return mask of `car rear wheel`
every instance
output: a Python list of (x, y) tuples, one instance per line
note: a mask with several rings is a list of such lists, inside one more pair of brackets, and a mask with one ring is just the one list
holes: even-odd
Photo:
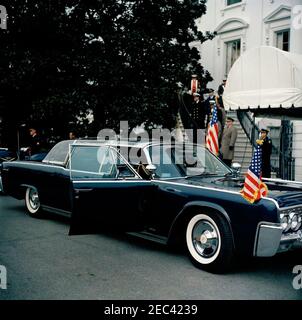
[(189, 255), (194, 265), (205, 270), (217, 273), (221, 273), (226, 272), (229, 268), (233, 259), (234, 253), (234, 248), (232, 234), (230, 227), (223, 217), (221, 217), (216, 214), (195, 214), (188, 222), (186, 230), (186, 242)]
[(27, 211), (29, 215), (33, 217), (38, 218), (42, 217), (43, 215), (39, 198), (38, 190), (36, 188), (32, 187), (28, 187), (26, 190), (25, 195), (25, 202)]

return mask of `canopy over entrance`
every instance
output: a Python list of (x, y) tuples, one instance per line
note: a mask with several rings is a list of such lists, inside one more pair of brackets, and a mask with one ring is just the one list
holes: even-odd
[(262, 115), (274, 117), (302, 118), (302, 55), (285, 52), (274, 47), (265, 46), (261, 46), (248, 51), (237, 60), (230, 71), (224, 93), (224, 103), (226, 110), (240, 110), (248, 109), (257, 115)]

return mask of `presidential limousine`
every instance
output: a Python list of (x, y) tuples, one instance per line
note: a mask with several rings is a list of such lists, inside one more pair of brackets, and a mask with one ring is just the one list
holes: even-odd
[(18, 199), (25, 199), (26, 212), (33, 217), (42, 217), (46, 211), (71, 217), (71, 234), (81, 233), (82, 226), (91, 222), (111, 230), (120, 230), (158, 242), (180, 246), (184, 244), (191, 260), (198, 267), (214, 272), (225, 272), (232, 264), (233, 259), (237, 254), (261, 257), (270, 257), (280, 252), (302, 247), (302, 190), (300, 184), (271, 179), (266, 181), (269, 191), (268, 196), (253, 204), (246, 201), (240, 194), (245, 179), (201, 145), (189, 144), (184, 145), (176, 143), (169, 144), (153, 141), (139, 142), (117, 141), (76, 140), (74, 141), (63, 141), (54, 146), (42, 162), (24, 161), (3, 162), (1, 173), (3, 192)]

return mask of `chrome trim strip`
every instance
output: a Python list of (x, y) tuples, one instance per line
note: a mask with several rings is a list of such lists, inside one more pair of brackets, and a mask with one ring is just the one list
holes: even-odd
[(44, 206), (41, 206), (43, 210), (44, 210), (48, 212), (58, 214), (65, 217), (71, 217), (72, 213), (72, 212), (65, 210), (60, 209), (48, 206), (42, 205)]
[(289, 210), (297, 208), (302, 208), (302, 203), (299, 205), (297, 205), (288, 207), (284, 207), (280, 208), (280, 211)]
[(0, 192), (3, 192), (3, 188), (1, 175), (0, 177)]
[(272, 202), (276, 205), (278, 212), (280, 209), (279, 204), (278, 203), (275, 199), (267, 197), (264, 197), (262, 198), (268, 200)]
[(186, 184), (175, 182), (164, 181), (157, 179), (155, 179), (151, 181), (153, 181), (157, 183), (171, 184), (176, 185), (188, 187), (201, 189), (210, 190), (221, 192), (223, 192), (231, 194), (238, 195), (242, 197), (240, 193), (238, 192), (221, 189), (217, 189), (215, 188), (205, 187), (199, 186)]
[(285, 184), (285, 183), (289, 184), (298, 185), (302, 187), (302, 182), (298, 181), (284, 180), (280, 179), (268, 178), (264, 178), (261, 180), (271, 182), (275, 182)]
[(146, 231), (142, 231), (140, 232), (125, 232), (129, 235), (142, 238), (148, 240), (154, 241), (158, 243), (166, 245), (168, 241), (167, 242), (168, 238), (166, 237), (157, 235), (150, 233)]
[(44, 163), (42, 159), (42, 163), (48, 164), (52, 165), (51, 164), (56, 165), (65, 166), (63, 165), (67, 162), (66, 161), (62, 162), (63, 161), (45, 161)]
[(121, 179), (115, 180), (117, 179), (107, 180), (109, 179), (105, 180), (105, 179), (103, 180), (72, 180), (73, 183), (107, 183), (113, 182), (118, 183), (151, 183), (151, 181), (147, 180), (140, 180), (142, 179), (136, 180), (129, 180)]

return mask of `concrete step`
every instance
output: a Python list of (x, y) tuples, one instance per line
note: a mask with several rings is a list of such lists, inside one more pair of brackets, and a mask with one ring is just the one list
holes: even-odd
[(248, 151), (247, 149), (247, 151), (243, 149), (239, 149), (238, 147), (235, 147), (235, 156), (237, 156), (243, 159), (244, 158), (252, 158), (253, 154), (253, 152), (252, 151)]
[(238, 147), (243, 148), (247, 150), (253, 150), (252, 146), (248, 143), (250, 142), (244, 141), (238, 141), (237, 139), (236, 144), (236, 148)]
[(247, 139), (246, 135), (238, 135), (237, 138), (236, 142), (237, 141), (238, 142), (242, 142), (250, 144), (250, 142), (248, 138)]
[(235, 154), (239, 154), (243, 157), (252, 156), (253, 152), (252, 150), (247, 148), (236, 145), (235, 146)]

